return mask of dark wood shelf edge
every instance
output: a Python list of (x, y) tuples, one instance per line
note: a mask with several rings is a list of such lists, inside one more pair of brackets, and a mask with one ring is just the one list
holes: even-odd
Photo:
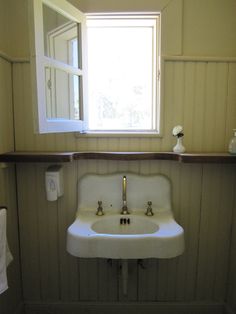
[(58, 163), (65, 162), (72, 162), (73, 160), (73, 153), (71, 152), (10, 152), (8, 153), (0, 154), (0, 162), (6, 162), (4, 163), (12, 162), (16, 163), (21, 162), (27, 163), (34, 162), (44, 162), (55, 163), (60, 162)]
[(93, 159), (114, 160), (122, 160), (126, 161), (139, 160), (174, 160), (178, 161), (179, 159), (179, 154), (177, 154), (170, 152), (76, 152), (78, 153), (74, 153), (74, 160), (87, 159)]
[(236, 155), (232, 155), (228, 153), (187, 153), (185, 154), (180, 154), (179, 157), (179, 161), (185, 163), (236, 163)]
[(48, 163), (58, 163), (71, 162), (75, 160), (87, 159), (114, 160), (132, 161), (137, 160), (168, 160), (177, 161), (185, 163), (236, 163), (236, 155), (232, 155), (227, 153), (191, 153), (179, 154), (171, 152), (101, 152), (88, 151), (84, 152), (12, 152), (0, 154), (0, 162), (29, 163), (39, 163), (43, 162)]

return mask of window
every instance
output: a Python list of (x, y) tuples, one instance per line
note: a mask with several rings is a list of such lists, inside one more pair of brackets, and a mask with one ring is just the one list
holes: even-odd
[(38, 126), (39, 133), (75, 131), (95, 134), (106, 133), (131, 134), (135, 133), (152, 134), (159, 134), (159, 119), (160, 115), (159, 104), (160, 92), (159, 71), (159, 25), (160, 19), (158, 15), (137, 14), (102, 15), (85, 15), (63, 0), (29, 0), (32, 5), (34, 33), (33, 42), (33, 50), (31, 58), (35, 83), (35, 92)]
[(33, 32), (31, 38), (31, 53), (32, 75), (34, 82), (32, 85), (33, 93), (33, 101), (35, 104), (35, 119), (36, 131), (40, 133), (47, 133), (76, 131), (83, 130), (84, 123), (83, 110), (85, 90), (82, 82), (86, 72), (86, 61), (85, 60), (86, 52), (83, 51), (87, 44), (82, 45), (83, 39), (85, 39), (85, 16), (64, 0), (29, 0), (29, 4), (30, 14)]
[(88, 120), (87, 129), (91, 132), (123, 132), (127, 133), (140, 132), (157, 132), (159, 126), (158, 122), (159, 108), (159, 82), (156, 75), (159, 73), (157, 37), (158, 25), (159, 20), (158, 16), (132, 15), (116, 16), (88, 16), (87, 20), (88, 42), (88, 111), (87, 109)]

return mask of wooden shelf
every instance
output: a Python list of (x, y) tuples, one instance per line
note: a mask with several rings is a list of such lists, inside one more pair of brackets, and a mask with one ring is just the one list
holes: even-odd
[(138, 160), (168, 160), (177, 161), (185, 163), (236, 163), (236, 155), (232, 155), (227, 153), (192, 153), (178, 154), (171, 152), (10, 152), (8, 153), (0, 154), (0, 162), (4, 162), (6, 163), (10, 162), (19, 163), (25, 162), (32, 163), (36, 162), (38, 163), (42, 162), (49, 163), (56, 163), (71, 162), (75, 160), (88, 159), (113, 160), (123, 160), (127, 161)]
[(0, 154), (0, 162), (6, 162), (4, 163), (11, 162), (16, 162), (14, 163), (21, 162), (48, 162), (52, 163), (71, 162), (73, 161), (73, 153), (71, 152), (10, 152), (8, 153)]
[(236, 163), (236, 155), (232, 155), (228, 153), (195, 153), (189, 154), (191, 153), (186, 153), (184, 154), (180, 154), (179, 156), (179, 160), (180, 162), (189, 163)]
[(128, 161), (137, 160), (174, 160), (178, 161), (179, 155), (171, 152), (156, 152), (158, 153), (150, 152), (76, 152), (78, 153), (74, 153), (74, 160), (85, 159), (93, 159), (114, 160), (124, 160)]

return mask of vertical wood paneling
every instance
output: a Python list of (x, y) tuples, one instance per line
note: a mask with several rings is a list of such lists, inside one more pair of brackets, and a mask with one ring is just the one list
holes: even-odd
[(195, 291), (195, 277), (197, 266), (196, 260), (197, 256), (199, 219), (201, 192), (201, 167), (198, 165), (179, 165), (178, 163), (174, 163), (172, 167), (168, 171), (168, 176), (170, 177), (173, 187), (173, 206), (176, 219), (184, 228), (185, 232), (186, 246), (185, 253), (181, 256), (175, 259), (169, 260), (160, 260), (159, 263), (158, 290), (158, 299), (163, 300), (193, 300)]
[(173, 92), (173, 97), (174, 105), (172, 109), (173, 111), (173, 120), (171, 121), (173, 125), (183, 125), (184, 117), (184, 108), (183, 103), (184, 105), (185, 85), (185, 64), (183, 63), (173, 63), (172, 68), (173, 66), (174, 72), (174, 77), (173, 75), (174, 82), (173, 89), (172, 94)]
[(68, 226), (74, 221), (77, 208), (77, 176), (78, 168), (77, 170), (78, 163), (74, 163), (70, 164), (63, 164), (64, 180), (64, 195), (59, 199), (58, 204), (58, 234), (59, 256), (60, 264), (59, 262), (60, 272), (60, 281), (61, 293), (60, 291), (61, 300), (66, 301), (74, 301), (78, 299), (79, 291), (79, 280), (78, 267), (77, 260), (69, 254), (65, 253), (66, 241), (66, 235)]
[(228, 85), (228, 93), (226, 111), (226, 136), (225, 149), (228, 150), (228, 145), (229, 139), (233, 136), (233, 132), (232, 129), (236, 128), (236, 88), (235, 90), (236, 82), (236, 65), (235, 63), (231, 63), (229, 64)]
[(46, 200), (45, 185), (45, 172), (47, 168), (47, 165), (39, 165), (35, 167), (36, 182), (35, 180), (36, 188), (36, 193), (34, 201), (35, 202), (31, 204), (31, 208), (33, 205), (36, 209), (38, 229), (39, 255), (40, 273), (45, 275), (40, 277), (41, 287), (41, 296), (43, 300), (55, 300), (60, 299), (60, 281), (59, 264), (58, 243), (59, 239), (58, 228), (58, 215), (57, 202), (49, 202)]
[(19, 222), (21, 246), (22, 273), (23, 283), (24, 300), (35, 300), (40, 301), (42, 292), (41, 287), (42, 274), (40, 267), (40, 255), (39, 240), (38, 217), (36, 201), (37, 197), (36, 180), (36, 175), (35, 166), (31, 165), (19, 165), (17, 171), (18, 196), (19, 216)]
[(236, 185), (234, 185), (234, 206), (232, 216), (232, 226), (230, 244), (231, 244), (230, 249), (230, 261), (228, 269), (228, 275), (227, 290), (227, 294), (226, 298), (228, 304), (229, 303), (233, 310), (236, 311), (236, 196), (235, 198), (236, 192)]
[(213, 147), (214, 143), (213, 142), (216, 123), (215, 119), (211, 119), (215, 116), (216, 90), (216, 82), (217, 68), (215, 63), (206, 64), (206, 86), (205, 105), (204, 117), (205, 115), (204, 125), (203, 149), (205, 151), (207, 148), (207, 151), (213, 151)]
[(160, 104), (164, 107), (162, 109), (164, 112), (164, 116), (163, 114), (164, 119), (163, 124), (163, 137), (161, 143), (161, 151), (170, 151), (173, 146), (171, 134), (171, 133), (173, 126), (173, 117), (174, 97), (173, 93), (174, 87), (174, 70), (173, 63), (171, 62), (167, 62), (166, 61), (164, 70), (165, 72), (164, 78), (165, 80), (164, 91), (163, 104)]
[[(201, 198), (202, 165), (181, 165), (180, 190), (180, 196), (179, 194), (180, 201), (177, 218), (179, 222), (183, 227), (185, 231), (185, 244), (186, 246), (185, 255), (179, 257), (179, 260), (177, 274), (177, 282), (176, 289), (177, 299), (192, 300), (195, 298), (195, 287), (197, 267), (197, 263), (199, 239), (198, 239), (200, 224)], [(173, 185), (175, 186), (174, 182), (173, 180)]]
[(158, 271), (158, 263), (157, 259), (148, 259), (146, 260), (142, 260), (138, 266), (138, 300), (141, 301), (153, 301), (157, 300), (157, 293)]
[(7, 214), (7, 236), (10, 249), (14, 259), (8, 267), (7, 270), (8, 284), (9, 288), (7, 291), (0, 295), (0, 313), (3, 314), (14, 313), (17, 308), (22, 302), (22, 293), (19, 254), (19, 243), (18, 232), (17, 209), (16, 192), (15, 185), (16, 187), (15, 176), (15, 166), (10, 166), (4, 169), (0, 169), (0, 205), (6, 205), (8, 209)]
[(184, 125), (184, 134), (185, 132), (184, 140), (184, 144), (187, 150), (192, 150), (192, 142), (193, 132), (192, 123), (195, 119), (194, 115), (195, 103), (196, 87), (197, 89), (196, 82), (195, 72), (196, 70), (196, 63), (192, 62), (188, 62), (184, 64), (185, 69), (184, 74), (184, 89), (183, 93), (184, 101), (182, 107), (183, 107)]
[(97, 301), (98, 299), (98, 263), (97, 259), (93, 258), (89, 259), (84, 258), (80, 258), (79, 261), (79, 282), (80, 288), (79, 295), (79, 299), (83, 301)]
[(228, 140), (225, 136), (225, 132), (227, 120), (227, 112), (226, 108), (227, 108), (228, 86), (228, 67), (229, 67), (227, 63), (220, 63), (217, 65), (216, 86), (216, 96), (214, 112), (215, 118), (215, 129), (213, 143), (214, 143), (213, 147), (213, 151), (219, 151), (219, 149), (223, 151), (226, 143), (228, 142)]
[(203, 174), (201, 216), (200, 236), (198, 260), (197, 288), (196, 295), (198, 299), (202, 299), (223, 300), (225, 295), (227, 272), (230, 233), (231, 225), (231, 221), (234, 198), (233, 194), (234, 190), (234, 183), (235, 177), (232, 168), (225, 166), (205, 165), (203, 169)]
[(206, 151), (215, 151), (224, 150), (225, 132), (225, 123), (227, 95), (227, 65), (223, 63), (208, 63), (206, 71), (206, 90), (205, 113), (204, 135), (203, 142), (203, 149)]
[(194, 114), (194, 118), (192, 122), (192, 137), (191, 141), (192, 146), (191, 150), (194, 151), (203, 151), (203, 142), (205, 133), (204, 132), (205, 110), (205, 104), (206, 98), (205, 100), (206, 90), (206, 63), (197, 63), (196, 65), (195, 80), (197, 88), (197, 91), (195, 92), (194, 107), (193, 106)]
[(12, 89), (11, 64), (0, 57), (0, 113), (1, 111), (0, 118), (0, 128), (1, 132), (0, 141), (0, 154), (5, 152), (14, 150), (13, 129), (13, 118), (12, 95)]
[(118, 289), (119, 267), (119, 261), (115, 260), (102, 259), (98, 259), (98, 297), (99, 301), (104, 301), (108, 302), (113, 301), (117, 301), (118, 297)]
[[(47, 165), (34, 166), (30, 165), (19, 166), (18, 177), (20, 204), (20, 221), (22, 245), (22, 256), (25, 300), (36, 300), (95, 301), (169, 301), (173, 300), (178, 301), (211, 300), (222, 301), (225, 295), (227, 268), (229, 249), (230, 220), (233, 203), (233, 191), (235, 184), (233, 166), (181, 164), (167, 161), (136, 161), (132, 162), (112, 161), (80, 160), (64, 167), (65, 175), (65, 195), (57, 202), (46, 202), (45, 197), (43, 175)], [(74, 218), (77, 201), (77, 191), (76, 182), (86, 173), (110, 173), (115, 172), (123, 172), (130, 171), (142, 174), (162, 173), (168, 176), (172, 183), (173, 208), (176, 219), (185, 229), (186, 249), (183, 255), (175, 259), (153, 260), (145, 260), (142, 268), (136, 261), (129, 261), (129, 271), (128, 294), (124, 297), (122, 289), (122, 280), (118, 261), (112, 261), (112, 265), (105, 259), (78, 259), (67, 254), (65, 248), (66, 230)], [(222, 213), (225, 213), (222, 221)], [(28, 241), (29, 235), (32, 240)]]

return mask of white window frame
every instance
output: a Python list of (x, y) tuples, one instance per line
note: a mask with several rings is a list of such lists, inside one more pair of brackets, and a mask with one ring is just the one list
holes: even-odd
[[(82, 81), (86, 81), (86, 32), (86, 19), (85, 15), (70, 4), (63, 0), (29, 0), (30, 28), (32, 31), (30, 35), (31, 51), (30, 61), (31, 59), (33, 100), (35, 107), (34, 113), (35, 115), (35, 130), (39, 133), (48, 133), (82, 131), (84, 127), (83, 114), (83, 106), (85, 106), (86, 96), (86, 84), (82, 84), (82, 90), (80, 95), (83, 95), (83, 101), (81, 105), (80, 112), (81, 120), (57, 119), (48, 119), (47, 116), (46, 103), (45, 86), (46, 82), (45, 77), (45, 68), (49, 67), (61, 70), (66, 72), (69, 74), (74, 74), (79, 76)], [(80, 31), (83, 44), (81, 53), (82, 57), (81, 63), (82, 67), (77, 69), (72, 66), (48, 57), (44, 53), (43, 15), (43, 3), (54, 10), (80, 25)]]
[[(131, 27), (132, 26), (143, 26), (141, 21), (150, 19), (155, 20), (155, 25), (151, 23), (153, 27), (153, 57), (152, 61), (153, 65), (152, 86), (153, 93), (152, 96), (152, 107), (153, 111), (152, 115), (153, 125), (153, 129), (147, 130), (102, 130), (86, 129), (85, 133), (89, 135), (105, 136), (110, 135), (133, 135), (160, 135), (160, 71), (160, 23), (161, 17), (160, 13), (149, 13), (151, 14), (143, 13), (136, 13), (132, 14), (128, 13), (122, 13), (120, 14), (87, 14), (88, 19), (94, 20), (98, 19), (109, 20), (127, 20), (127, 28), (129, 23)], [(85, 115), (86, 118), (88, 117), (87, 108), (84, 108), (86, 114)], [(138, 24), (137, 20), (140, 20), (140, 24)], [(88, 124), (87, 119), (86, 120), (86, 125)]]

